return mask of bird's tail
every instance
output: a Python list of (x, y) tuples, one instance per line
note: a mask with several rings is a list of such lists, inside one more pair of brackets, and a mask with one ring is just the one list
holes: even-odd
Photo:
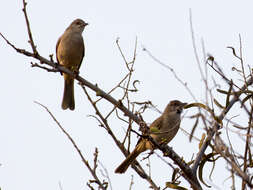
[(146, 145), (146, 139), (145, 141), (144, 139), (140, 141), (137, 145), (133, 151), (134, 152), (131, 152), (123, 162), (116, 168), (115, 173), (125, 173), (125, 172), (132, 163), (140, 153), (145, 152), (143, 151), (147, 150)]
[(68, 77), (64, 77), (64, 91), (62, 103), (62, 109), (64, 109), (64, 110), (69, 108), (70, 110), (74, 110), (75, 108), (74, 91), (74, 80), (72, 78)]

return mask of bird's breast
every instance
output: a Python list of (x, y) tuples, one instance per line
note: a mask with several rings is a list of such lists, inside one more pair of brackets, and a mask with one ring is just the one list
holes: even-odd
[(57, 54), (60, 64), (70, 68), (73, 67), (78, 67), (80, 64), (82, 60), (84, 53), (84, 48), (83, 39), (81, 35), (79, 34), (64, 34), (61, 39), (60, 43), (57, 50)]

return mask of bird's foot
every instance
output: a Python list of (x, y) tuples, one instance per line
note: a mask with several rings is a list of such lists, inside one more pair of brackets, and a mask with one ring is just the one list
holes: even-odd
[(73, 72), (74, 74), (75, 79), (79, 74), (80, 72), (78, 70), (74, 70)]

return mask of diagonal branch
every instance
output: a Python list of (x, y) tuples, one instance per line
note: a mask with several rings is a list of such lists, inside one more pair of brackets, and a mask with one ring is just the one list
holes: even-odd
[(59, 122), (47, 107), (36, 101), (35, 102), (35, 103), (41, 106), (46, 110), (56, 123), (57, 125), (61, 130), (67, 137), (70, 141), (81, 158), (82, 161), (86, 166), (96, 181), (96, 182), (99, 186), (101, 189), (106, 190), (106, 187), (104, 187), (103, 183), (100, 181), (95, 171), (95, 170), (92, 169), (87, 160), (86, 160), (81, 152), (81, 151), (73, 139), (67, 131), (63, 128)]
[[(120, 142), (114, 134), (109, 126), (109, 125), (106, 118), (104, 118), (96, 105), (96, 104), (92, 99), (88, 93), (85, 87), (82, 87), (88, 99), (92, 105), (95, 110), (96, 114), (101, 120), (101, 121), (105, 127), (108, 133), (112, 138), (115, 143), (119, 148), (124, 155), (127, 156), (129, 153), (125, 148), (121, 142), (120, 144)], [(138, 175), (148, 181), (152, 187), (156, 190), (160, 190), (159, 189), (152, 179), (146, 174), (144, 170), (137, 161), (136, 161), (134, 165), (133, 164), (133, 168), (137, 173)]]
[[(142, 121), (138, 116), (134, 114), (125, 107), (121, 101), (117, 100), (110, 95), (106, 93), (106, 92), (99, 88), (97, 84), (93, 84), (80, 76), (74, 73), (60, 65), (47, 59), (43, 57), (38, 54), (36, 55), (26, 50), (15, 47), (12, 43), (5, 38), (3, 34), (0, 33), (0, 35), (6, 42), (9, 45), (19, 53), (36, 59), (40, 61), (41, 64), (45, 64), (52, 67), (56, 69), (56, 72), (61, 72), (66, 73), (72, 76), (78, 81), (79, 81), (81, 86), (86, 86), (95, 92), (96, 92), (96, 95), (101, 97), (107, 100), (117, 107), (118, 108), (127, 116), (131, 118), (138, 124)], [(43, 69), (45, 68), (40, 68)]]

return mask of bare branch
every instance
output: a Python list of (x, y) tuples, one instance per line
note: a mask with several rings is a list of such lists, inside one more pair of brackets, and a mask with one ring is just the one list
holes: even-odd
[(29, 37), (29, 42), (32, 48), (33, 52), (35, 56), (39, 54), (38, 53), (35, 45), (33, 39), (31, 30), (29, 21), (26, 9), (27, 3), (26, 4), (25, 0), (23, 0), (23, 9), (22, 9), (24, 13), (26, 23), (28, 35)]
[(99, 186), (101, 189), (106, 190), (105, 186), (104, 188), (104, 183), (101, 182), (98, 177), (95, 171), (96, 168), (95, 165), (93, 169), (92, 169), (87, 160), (86, 160), (81, 152), (81, 151), (73, 139), (70, 135), (61, 125), (52, 113), (47, 107), (40, 103), (36, 101), (34, 102), (39, 105), (45, 109), (56, 123), (57, 125), (60, 129), (67, 137), (70, 141), (79, 155), (82, 161), (86, 166), (94, 178), (96, 182)]

